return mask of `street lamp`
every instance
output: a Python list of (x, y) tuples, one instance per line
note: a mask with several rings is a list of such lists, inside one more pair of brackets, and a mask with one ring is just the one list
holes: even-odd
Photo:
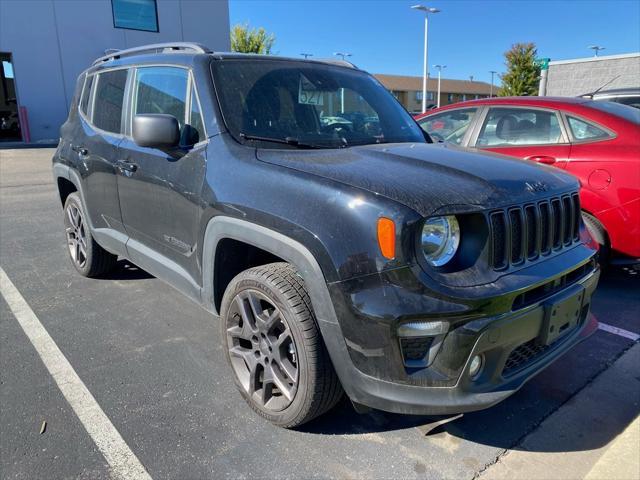
[[(343, 61), (345, 61), (345, 57), (349, 57), (353, 55), (351, 53), (339, 52), (334, 52), (335, 57), (336, 56), (340, 56), (341, 57)], [(341, 92), (341, 96), (340, 94), (341, 100), (341, 113), (344, 113), (344, 87), (340, 89)]]
[(349, 57), (353, 55), (351, 53), (335, 52), (334, 53), (335, 56), (339, 56), (341, 57), (343, 61), (345, 61), (345, 57)]
[(313, 54), (307, 53), (300, 53), (301, 57), (302, 56), (306, 59), (311, 56), (313, 56)]
[(592, 45), (587, 48), (594, 50), (594, 53), (597, 58), (599, 51), (603, 50), (606, 48), (601, 46), (596, 45)]
[(441, 71), (447, 67), (446, 65), (441, 65), (437, 64), (439, 65), (434, 65), (433, 67), (438, 69), (438, 76), (437, 97), (437, 108), (439, 108), (441, 102), (440, 98), (441, 92)]
[(490, 71), (491, 75), (491, 83), (490, 94), (490, 98), (494, 97), (493, 96), (494, 80), (494, 75), (498, 73), (497, 71)]
[(435, 14), (441, 11), (439, 9), (422, 5), (415, 5), (410, 8), (417, 10), (423, 11), (425, 15), (424, 50), (423, 75), (422, 103), (422, 113), (426, 113), (427, 82), (428, 74), (427, 67), (428, 69), (428, 14), (431, 13)]

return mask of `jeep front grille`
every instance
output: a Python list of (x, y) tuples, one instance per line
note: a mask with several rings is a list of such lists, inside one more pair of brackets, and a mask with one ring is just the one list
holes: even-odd
[(575, 243), (579, 238), (580, 214), (580, 206), (578, 192), (573, 194), (555, 197), (543, 201), (510, 207), (490, 213), (491, 243), (491, 266), (498, 271), (522, 264), (526, 261), (533, 261), (554, 251), (559, 251)]

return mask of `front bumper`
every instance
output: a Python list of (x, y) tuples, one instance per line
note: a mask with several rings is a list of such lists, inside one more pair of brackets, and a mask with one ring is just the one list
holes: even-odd
[[(409, 414), (447, 414), (468, 412), (489, 407), (512, 395), (527, 381), (597, 329), (597, 321), (589, 313), (591, 298), (599, 278), (599, 268), (592, 261), (583, 265), (580, 277), (572, 276), (570, 281), (535, 302), (494, 315), (483, 315), (482, 302), (475, 301), (466, 306), (431, 298), (435, 310), (445, 308), (453, 311), (450, 318), (426, 316), (450, 321), (450, 328), (440, 346), (434, 361), (424, 368), (409, 368), (403, 360), (399, 339), (392, 332), (397, 331), (398, 321), (384, 314), (374, 315), (375, 305), (371, 306), (366, 318), (370, 328), (359, 335), (356, 331), (362, 327), (366, 316), (349, 313), (346, 303), (336, 304), (340, 324), (322, 324), (324, 338), (345, 391), (354, 402), (385, 411)], [(556, 340), (545, 345), (540, 339), (549, 306), (570, 294), (580, 292), (577, 324)], [(381, 300), (394, 303), (400, 310), (409, 306), (410, 298), (400, 298), (395, 291), (387, 288), (387, 298)], [(474, 379), (469, 376), (470, 359), (479, 354), (483, 356), (483, 369)], [(364, 284), (359, 285), (358, 292), (364, 291), (379, 298), (380, 292), (370, 289)], [(341, 296), (353, 300), (358, 297), (352, 292)], [(503, 295), (510, 305), (514, 297)], [(335, 290), (331, 297), (340, 297)], [(359, 303), (365, 310), (367, 303)]]

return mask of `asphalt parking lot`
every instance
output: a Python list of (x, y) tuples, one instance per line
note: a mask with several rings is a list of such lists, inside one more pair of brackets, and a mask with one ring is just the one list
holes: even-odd
[[(540, 423), (585, 387), (635, 343), (620, 333), (600, 330), (508, 399), (490, 410), (469, 414), (440, 426), (435, 418), (395, 415), (378, 412), (358, 416), (346, 400), (327, 415), (295, 431), (281, 430), (263, 421), (246, 406), (234, 387), (222, 353), (216, 320), (174, 289), (123, 261), (108, 279), (95, 280), (79, 277), (68, 260), (62, 226), (62, 211), (50, 172), (51, 149), (0, 150), (0, 265), (134, 454), (154, 478), (474, 478), (507, 449), (517, 449)], [(109, 465), (66, 400), (4, 299), (0, 296), (0, 476), (4, 478), (110, 478)], [(640, 332), (640, 277), (613, 268), (603, 276), (592, 307), (599, 322), (631, 332)], [(561, 445), (562, 452), (596, 448), (615, 432), (616, 428)]]

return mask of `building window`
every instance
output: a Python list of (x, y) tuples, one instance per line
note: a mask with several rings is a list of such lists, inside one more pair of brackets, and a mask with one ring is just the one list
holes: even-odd
[(434, 99), (434, 92), (430, 91), (432, 92), (427, 92), (427, 98), (429, 101), (433, 101)]
[(448, 102), (450, 102), (450, 103), (454, 101), (454, 94), (450, 93), (449, 92), (447, 99), (448, 97)]
[(415, 94), (416, 101), (422, 101), (423, 96), (423, 92), (421, 91), (416, 91)]
[(462, 101), (466, 101), (467, 99), (467, 98), (466, 94), (463, 94), (462, 97)]
[(474, 97), (476, 100), (480, 98), (480, 97), (477, 93)]
[(114, 24), (114, 28), (120, 28), (145, 31), (154, 32), (159, 32), (156, 0), (111, 0)]

